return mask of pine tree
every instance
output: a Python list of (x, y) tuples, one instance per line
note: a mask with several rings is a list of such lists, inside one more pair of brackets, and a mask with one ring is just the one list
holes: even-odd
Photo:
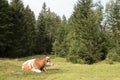
[(100, 25), (102, 21), (102, 7), (99, 3), (96, 7), (96, 5), (93, 5), (92, 0), (79, 0), (75, 6), (74, 9), (74, 11), (70, 19), (69, 18), (69, 23), (71, 26), (71, 30), (68, 35), (68, 40), (72, 40), (70, 41), (69, 42), (69, 52), (68, 57), (71, 61), (71, 59), (75, 62), (80, 61), (77, 59), (82, 59), (86, 62), (84, 63), (93, 63), (95, 61), (99, 60), (99, 58), (101, 55), (101, 50), (99, 51), (97, 47), (98, 46), (100, 31), (100, 26), (102, 25)]
[(46, 25), (47, 35), (49, 36), (51, 43), (53, 43), (55, 39), (55, 35), (57, 31), (61, 25), (61, 19), (60, 18), (56, 13), (52, 12), (51, 11), (49, 7), (48, 10), (46, 14), (46, 18), (45, 16), (46, 20)]
[(26, 46), (26, 35), (25, 37), (26, 32), (25, 21), (24, 13), (25, 11), (23, 3), (21, 0), (12, 0), (10, 4), (10, 6), (12, 10), (12, 21), (13, 25), (12, 32), (14, 33), (13, 36), (13, 42), (15, 42), (11, 45), (13, 45), (12, 49), (14, 50), (10, 52), (12, 52), (12, 55), (10, 56), (17, 57), (24, 56), (26, 52), (25, 48), (26, 50), (25, 44)]
[(57, 55), (63, 57), (67, 56), (67, 49), (68, 51), (66, 42), (67, 30), (67, 26), (68, 28), (67, 23), (67, 21), (65, 16), (64, 14), (61, 22), (61, 26), (57, 29), (59, 30), (57, 31), (55, 36), (55, 40), (53, 44), (53, 50), (56, 51)]
[(106, 29), (106, 24), (104, 24), (106, 18), (104, 17), (103, 19), (103, 16), (106, 16), (104, 15), (102, 9), (103, 11), (103, 8), (100, 2), (100, 1), (95, 5), (97, 6), (95, 11), (96, 17), (96, 21), (94, 22), (96, 22), (99, 29), (99, 32), (97, 34), (99, 35), (95, 36), (96, 38), (94, 42), (95, 42), (95, 48), (96, 46), (95, 51), (96, 54), (94, 55), (97, 61), (98, 60), (104, 60), (109, 52), (113, 46), (113, 41), (111, 36), (112, 36), (109, 30)]
[(110, 28), (111, 26), (111, 30), (112, 30), (114, 36), (113, 39), (115, 39), (115, 46), (116, 44), (115, 49), (116, 49), (116, 53), (120, 55), (120, 1), (119, 0), (116, 0), (112, 1), (106, 5), (107, 9), (106, 7), (107, 19), (107, 23)]
[(49, 42), (49, 39), (47, 35), (46, 26), (46, 22), (45, 17), (47, 12), (46, 7), (46, 3), (44, 3), (42, 9), (42, 10), (39, 14), (38, 19), (36, 24), (38, 29), (37, 37), (36, 46), (36, 51), (37, 55), (39, 53), (47, 52), (48, 47), (47, 49), (47, 47)]
[(7, 1), (5, 0), (0, 0), (0, 57), (7, 57), (8, 53), (9, 55), (9, 50), (11, 50), (11, 46), (13, 41), (12, 41), (11, 37), (13, 36), (13, 33), (11, 29), (12, 28), (11, 17), (11, 10)]
[(55, 35), (61, 23), (61, 21), (59, 17), (60, 16), (58, 16), (53, 12), (50, 11), (50, 8), (48, 8), (47, 10), (46, 5), (44, 2), (42, 9), (42, 10), (39, 15), (37, 22), (38, 33), (36, 34), (38, 34), (36, 48), (37, 53), (41, 53), (45, 52), (50, 53), (52, 50), (52, 44), (55, 40)]
[(35, 22), (35, 17), (33, 11), (31, 11), (31, 10), (28, 5), (25, 9), (25, 15), (24, 13), (25, 21), (25, 28), (26, 26), (25, 32), (27, 32), (23, 35), (26, 37), (26, 45), (25, 43), (26, 48), (25, 48), (28, 55), (31, 54), (29, 55), (33, 54), (33, 52), (35, 49), (35, 41), (36, 35)]

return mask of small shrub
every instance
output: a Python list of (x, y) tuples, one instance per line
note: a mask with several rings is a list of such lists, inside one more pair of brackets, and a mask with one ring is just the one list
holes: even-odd
[(114, 64), (114, 63), (111, 59), (109, 63), (110, 64)]
[(117, 54), (115, 50), (112, 50), (108, 53), (107, 58), (108, 59), (114, 61), (120, 62), (120, 55)]
[(107, 58), (106, 59), (106, 63), (109, 64), (114, 64), (114, 63), (111, 59)]

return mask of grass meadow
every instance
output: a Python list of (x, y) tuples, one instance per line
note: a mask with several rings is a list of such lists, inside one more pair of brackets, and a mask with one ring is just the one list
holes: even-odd
[(33, 56), (22, 58), (16, 59), (0, 58), (0, 80), (120, 80), (120, 63), (108, 64), (104, 61), (99, 63), (91, 64), (93, 65), (81, 64), (75, 64), (68, 62), (63, 58), (57, 57), (52, 56), (51, 59), (51, 60), (55, 65), (51, 67), (47, 67), (47, 72), (37, 73), (29, 71), (22, 71), (21, 66), (23, 62), (29, 59), (41, 57), (40, 55), (36, 55), (38, 56)]

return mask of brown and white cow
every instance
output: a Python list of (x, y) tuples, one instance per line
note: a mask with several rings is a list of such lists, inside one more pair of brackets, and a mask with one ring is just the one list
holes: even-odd
[(48, 57), (44, 58), (36, 59), (33, 59), (25, 61), (22, 65), (22, 70), (28, 71), (31, 70), (29, 71), (34, 71), (39, 73), (43, 71), (46, 71), (46, 68), (44, 67), (48, 66), (52, 66), (54, 64), (50, 62), (50, 58)]

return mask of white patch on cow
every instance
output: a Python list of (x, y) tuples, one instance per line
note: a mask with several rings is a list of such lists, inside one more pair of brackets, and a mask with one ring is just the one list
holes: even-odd
[(32, 60), (28, 60), (28, 65), (30, 70), (33, 66), (33, 63), (35, 59), (30, 59)]
[(32, 71), (39, 73), (42, 72), (42, 71), (38, 69), (34, 69), (33, 67)]
[(22, 65), (22, 71), (24, 69), (24, 65), (27, 64), (29, 67), (30, 70), (33, 66), (33, 63), (35, 59), (33, 59), (25, 61)]

